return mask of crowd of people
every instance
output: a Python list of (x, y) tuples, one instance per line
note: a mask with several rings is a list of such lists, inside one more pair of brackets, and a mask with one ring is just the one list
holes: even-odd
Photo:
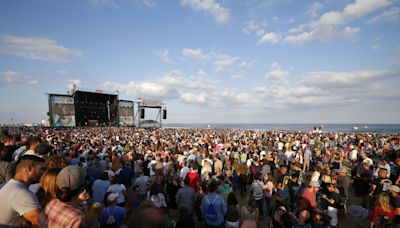
[(301, 132), (207, 129), (148, 129), (105, 127), (90, 128), (34, 128), (2, 129), (0, 139), (0, 227), (155, 227), (230, 227), (268, 227), (281, 228), (336, 227), (348, 216), (369, 217), (369, 227), (400, 227), (400, 135), (357, 133), (323, 133), (319, 131)]

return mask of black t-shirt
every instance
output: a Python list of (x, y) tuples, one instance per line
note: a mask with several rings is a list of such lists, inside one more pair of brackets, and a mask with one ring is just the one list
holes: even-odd
[(333, 199), (334, 201), (334, 203), (332, 204), (327, 201), (327, 205), (335, 208), (339, 208), (341, 203), (340, 199), (340, 195), (338, 193), (334, 192), (329, 192), (326, 194), (328, 199)]
[(373, 195), (378, 195), (383, 192), (385, 192), (387, 191), (389, 186), (391, 185), (391, 181), (387, 178), (382, 178), (381, 177), (374, 179), (372, 182), (373, 185), (376, 185), (375, 191), (374, 191)]

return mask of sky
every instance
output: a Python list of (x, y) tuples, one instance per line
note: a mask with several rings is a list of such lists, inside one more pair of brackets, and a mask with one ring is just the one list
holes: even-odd
[(0, 2), (0, 123), (35, 123), (45, 119), (48, 109), (47, 93), (67, 93), (74, 83), (80, 90), (89, 91), (100, 89), (107, 91), (119, 91), (119, 98), (136, 101), (140, 98), (163, 100), (168, 110), (167, 123), (400, 123), (400, 0), (324, 0), (320, 1), (296, 0), (71, 0), (67, 1), (41, 0), (37, 1), (5, 0)]

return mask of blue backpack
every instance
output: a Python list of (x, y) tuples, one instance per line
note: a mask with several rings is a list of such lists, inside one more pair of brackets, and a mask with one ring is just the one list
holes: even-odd
[(209, 205), (208, 205), (205, 216), (207, 217), (205, 218), (211, 221), (216, 221), (218, 217), (218, 215), (215, 207), (214, 204), (218, 197), (218, 195), (211, 203), (207, 197), (205, 197)]

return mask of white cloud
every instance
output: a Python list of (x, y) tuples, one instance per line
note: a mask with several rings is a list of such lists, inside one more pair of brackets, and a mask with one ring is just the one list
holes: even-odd
[(393, 7), (388, 10), (385, 11), (379, 15), (376, 16), (368, 20), (367, 23), (372, 24), (379, 23), (377, 22), (384, 21), (395, 21), (400, 19), (400, 7)]
[(65, 70), (59, 70), (58, 69), (57, 74), (62, 75), (66, 75), (68, 72)]
[(7, 35), (0, 36), (0, 41), (2, 44), (0, 47), (0, 52), (12, 55), (23, 58), (46, 61), (59, 61), (63, 62), (67, 61), (69, 57), (80, 57), (83, 55), (81, 51), (66, 48), (56, 43), (56, 41), (47, 38), (41, 37), (23, 37)]
[(214, 0), (180, 0), (181, 4), (184, 6), (189, 5), (193, 10), (198, 11), (203, 11), (208, 13), (212, 15), (215, 19), (218, 24), (224, 24), (228, 22), (229, 21), (230, 15), (229, 11)]
[(31, 85), (35, 85), (39, 83), (39, 81), (23, 75), (14, 71), (5, 71), (7, 72), (2, 72), (1, 75), (3, 77), (6, 84), (21, 84), (26, 83)]
[(215, 71), (218, 72), (223, 72), (232, 67), (237, 63), (235, 62), (241, 58), (237, 57), (232, 57), (228, 55), (220, 54), (215, 54), (215, 58), (213, 64), (215, 67)]
[(212, 88), (215, 82), (203, 75), (201, 76), (189, 76), (185, 75), (178, 70), (173, 70), (164, 74), (163, 76), (149, 80), (141, 81), (131, 81), (127, 83), (119, 83), (108, 81), (105, 82), (101, 85), (103, 89), (117, 90), (131, 97), (144, 97), (168, 99), (176, 99), (180, 97), (180, 89), (205, 89)]
[(235, 80), (238, 80), (243, 78), (243, 76), (238, 74), (234, 74), (236, 75), (232, 75), (231, 78)]
[(201, 92), (197, 94), (191, 93), (185, 93), (181, 94), (181, 100), (186, 103), (197, 104), (203, 104), (214, 107), (229, 107), (239, 105), (249, 105), (257, 101), (251, 95), (247, 93), (239, 92), (235, 89), (224, 89), (217, 92), (208, 92), (210, 93)]
[(191, 93), (185, 93), (181, 94), (181, 97), (180, 97), (183, 102), (188, 103), (201, 104), (205, 104), (206, 102), (206, 93), (195, 94)]
[(306, 24), (301, 24), (297, 26), (292, 28), (287, 32), (289, 33), (299, 33), (303, 31), (306, 26)]
[(313, 18), (317, 17), (318, 16), (318, 12), (324, 7), (322, 3), (318, 2), (314, 2), (314, 3), (308, 6), (306, 12), (306, 14)]
[(308, 85), (312, 85), (322, 87), (339, 88), (359, 86), (370, 84), (377, 81), (387, 78), (395, 76), (395, 72), (386, 70), (364, 70), (366, 71), (342, 72), (328, 71), (312, 72), (304, 79), (304, 83)]
[(271, 32), (269, 33), (267, 33), (262, 36), (257, 42), (257, 44), (269, 43), (273, 43), (274, 44), (278, 42), (280, 38), (278, 34)]
[(267, 23), (264, 21), (258, 22), (254, 20), (250, 20), (245, 23), (245, 27), (241, 30), (245, 33), (248, 34), (254, 33), (258, 36), (262, 36), (265, 32), (266, 26), (267, 28)]
[(105, 5), (110, 6), (114, 8), (118, 9), (120, 8), (116, 0), (90, 0), (90, 1), (93, 5), (98, 6)]
[(265, 78), (272, 81), (285, 81), (289, 74), (289, 72), (280, 70), (281, 69), (275, 69), (277, 70), (273, 70), (267, 73), (266, 72)]
[(238, 67), (243, 68), (250, 68), (255, 66), (256, 62), (257, 61), (249, 61), (251, 62), (245, 61), (241, 61), (238, 65)]
[(11, 71), (7, 71), (2, 73), (2, 76), (7, 84), (14, 84), (19, 83), (24, 79), (18, 74), (16, 73), (18, 72)]
[(28, 84), (32, 85), (36, 85), (40, 82), (37, 80), (30, 80), (29, 82), (28, 80)]
[(198, 60), (203, 62), (209, 59), (209, 58), (210, 57), (203, 53), (202, 49), (194, 49), (186, 48), (182, 50), (182, 55), (186, 57)]
[(378, 44), (374, 44), (371, 48), (374, 50), (378, 50), (380, 47), (380, 45)]
[[(344, 7), (343, 11), (332, 11), (322, 14), (318, 20), (309, 22), (307, 26), (309, 30), (296, 35), (289, 35), (285, 37), (284, 41), (288, 42), (301, 44), (307, 42), (315, 42), (328, 41), (336, 39), (353, 39), (361, 29), (352, 27), (347, 24), (354, 20), (359, 19), (377, 10), (390, 6), (392, 3), (388, 0), (382, 0), (378, 1), (374, 0), (355, 0), (355, 2), (349, 4)], [(295, 27), (298, 28), (290, 31), (294, 33), (302, 31), (301, 27)]]
[(69, 90), (73, 89), (74, 85), (78, 88), (81, 86), (81, 80), (79, 79), (71, 79), (67, 81), (67, 87)]
[[(342, 105), (366, 102), (371, 102), (372, 100), (381, 101), (389, 99), (400, 99), (400, 91), (396, 89), (396, 85), (385, 84), (386, 80), (395, 77), (399, 77), (400, 73), (387, 70), (361, 70), (363, 71), (343, 72), (325, 71), (308, 73), (301, 77), (301, 80), (297, 81), (292, 80), (287, 82), (284, 86), (277, 86), (273, 84), (270, 86), (255, 86), (252, 90), (255, 94), (255, 100), (259, 102), (258, 105), (263, 105), (269, 108), (289, 108), (300, 105), (305, 106), (318, 106), (338, 104)], [(277, 76), (286, 74), (277, 71)]]
[(157, 4), (158, 3), (154, 0), (143, 0), (144, 5), (145, 5), (149, 7), (155, 7)]
[(174, 63), (174, 62), (170, 56), (169, 54), (169, 50), (165, 49), (166, 50), (158, 50), (156, 51), (156, 55), (160, 57), (162, 61), (169, 63)]
[(201, 77), (206, 77), (207, 75), (207, 73), (202, 69), (198, 69), (197, 71), (197, 75)]
[(278, 69), (280, 66), (281, 65), (277, 62), (272, 62), (270, 66), (271, 69)]

